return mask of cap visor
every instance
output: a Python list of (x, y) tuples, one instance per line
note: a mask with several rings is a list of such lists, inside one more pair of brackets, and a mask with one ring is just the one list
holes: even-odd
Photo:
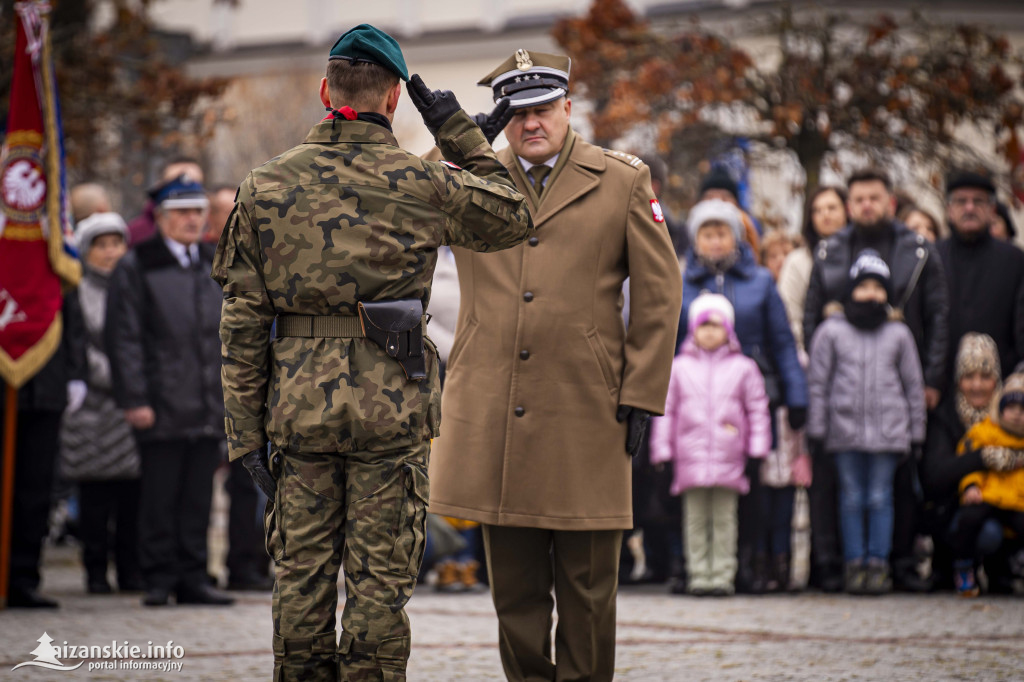
[(183, 197), (167, 199), (160, 204), (161, 209), (205, 209), (209, 207), (209, 202), (207, 198), (203, 196), (194, 196), (190, 197)]
[(535, 106), (554, 101), (566, 95), (566, 90), (561, 88), (537, 88), (518, 91), (508, 96), (510, 103), (510, 108), (514, 109)]

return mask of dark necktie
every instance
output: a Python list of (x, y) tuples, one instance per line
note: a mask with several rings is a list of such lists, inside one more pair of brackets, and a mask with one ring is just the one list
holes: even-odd
[(528, 174), (536, 194), (539, 198), (541, 196), (544, 188), (544, 182), (552, 170), (548, 165), (534, 165), (529, 169)]

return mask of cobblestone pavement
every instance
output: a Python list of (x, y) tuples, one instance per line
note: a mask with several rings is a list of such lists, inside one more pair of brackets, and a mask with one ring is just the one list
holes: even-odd
[[(617, 680), (1021, 680), (1024, 676), (1024, 602), (1021, 598), (958, 599), (951, 595), (855, 598), (809, 594), (791, 597), (737, 597), (717, 600), (670, 596), (662, 587), (623, 588), (619, 595)], [(63, 607), (57, 612), (0, 611), (0, 679), (64, 680), (77, 676), (84, 679), (217, 680), (269, 679), (272, 666), (269, 594), (243, 593), (233, 608), (191, 607), (142, 608), (138, 595), (88, 596), (83, 593), (82, 574), (73, 549), (47, 549), (44, 591), (60, 599)], [(408, 606), (414, 629), (414, 647), (409, 669), (409, 680), (502, 680), (496, 644), (496, 623), (488, 594), (440, 595), (422, 586)], [(35, 667), (10, 671), (15, 664), (31, 660), (44, 630), (55, 642), (100, 645), (115, 640), (141, 646), (172, 641), (185, 649), (181, 672), (91, 671), (47, 672)]]

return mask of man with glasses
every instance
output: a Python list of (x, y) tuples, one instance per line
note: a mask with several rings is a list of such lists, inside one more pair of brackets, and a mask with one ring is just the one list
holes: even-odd
[(1024, 357), (1024, 252), (1011, 244), (992, 238), (990, 228), (996, 216), (996, 198), (995, 187), (989, 178), (977, 172), (953, 172), (946, 181), (947, 216), (952, 235), (938, 244), (938, 250), (947, 274), (950, 305), (949, 326), (949, 349), (955, 349), (963, 335), (970, 331), (988, 334), (997, 343), (1003, 375), (1009, 375)]

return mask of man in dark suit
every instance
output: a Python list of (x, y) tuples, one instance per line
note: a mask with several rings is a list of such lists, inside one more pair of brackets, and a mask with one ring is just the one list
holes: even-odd
[(207, 571), (207, 532), (214, 472), (221, 459), (220, 442), (223, 425), (223, 405), (220, 388), (220, 356), (219, 323), (222, 298), (219, 286), (209, 278), (215, 247), (200, 242), (209, 202), (200, 184), (183, 175), (166, 183), (155, 192), (158, 235), (141, 243), (119, 262), (111, 281), (105, 329), (107, 350), (110, 357), (115, 398), (135, 432), (142, 460), (142, 486), (139, 527), (140, 562), (147, 590), (142, 603), (149, 606), (166, 605), (173, 591), (178, 603), (229, 604), (234, 600), (209, 586)]

